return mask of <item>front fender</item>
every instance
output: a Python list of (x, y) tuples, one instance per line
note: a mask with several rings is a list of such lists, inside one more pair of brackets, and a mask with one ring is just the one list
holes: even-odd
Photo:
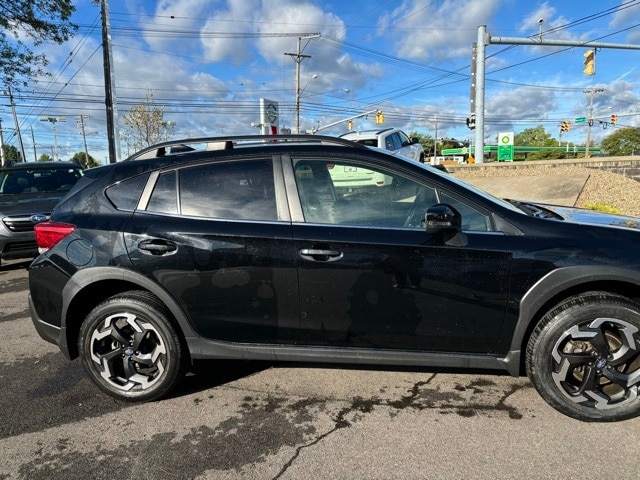
[(521, 351), (525, 338), (529, 331), (533, 321), (543, 313), (543, 308), (551, 302), (556, 304), (563, 300), (562, 293), (581, 286), (589, 290), (589, 284), (593, 284), (596, 289), (603, 289), (602, 285), (607, 283), (627, 286), (638, 290), (640, 296), (640, 271), (619, 267), (598, 266), (591, 265), (587, 266), (574, 266), (561, 268), (551, 271), (539, 280), (525, 293), (520, 302), (518, 319), (513, 330), (504, 332), (503, 337), (506, 343), (510, 337), (510, 347), (507, 357), (510, 363), (517, 363), (508, 367), (512, 373), (519, 369)]

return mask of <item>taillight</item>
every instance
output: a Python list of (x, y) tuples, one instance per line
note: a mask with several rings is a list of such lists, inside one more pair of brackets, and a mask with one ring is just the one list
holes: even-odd
[(73, 225), (63, 223), (49, 222), (41, 222), (43, 223), (36, 224), (34, 228), (36, 241), (40, 249), (46, 250), (54, 246), (60, 241), (75, 231), (76, 227)]

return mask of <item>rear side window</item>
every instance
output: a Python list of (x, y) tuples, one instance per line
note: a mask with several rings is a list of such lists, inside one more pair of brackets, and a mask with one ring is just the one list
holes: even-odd
[(272, 162), (268, 160), (252, 160), (239, 162), (210, 164), (184, 168), (161, 174), (151, 196), (147, 211), (188, 216), (225, 219), (274, 221), (278, 219), (275, 195)]
[(113, 203), (115, 207), (121, 210), (128, 210), (132, 211), (136, 209), (143, 190), (147, 182), (148, 174), (144, 174), (120, 182), (108, 188), (106, 191), (107, 198)]

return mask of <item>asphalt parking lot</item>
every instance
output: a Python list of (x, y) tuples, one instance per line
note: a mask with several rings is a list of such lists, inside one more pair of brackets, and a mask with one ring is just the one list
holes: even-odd
[(158, 402), (140, 405), (121, 403), (102, 395), (85, 376), (78, 361), (68, 362), (55, 347), (40, 339), (31, 325), (27, 305), (27, 261), (3, 262), (0, 279), (0, 480), (11, 479), (276, 479), (425, 479), (600, 478), (637, 479), (640, 462), (637, 452), (639, 419), (613, 424), (586, 424), (564, 417), (543, 402), (526, 378), (461, 372), (349, 369), (334, 367), (310, 368), (304, 366), (250, 362), (215, 362), (202, 365), (197, 375), (191, 375), (171, 398)]

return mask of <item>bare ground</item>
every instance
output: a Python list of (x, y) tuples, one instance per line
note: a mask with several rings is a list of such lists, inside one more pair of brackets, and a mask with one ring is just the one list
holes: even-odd
[(489, 170), (483, 169), (466, 168), (454, 171), (454, 175), (462, 180), (474, 178), (487, 177), (539, 176), (574, 175), (588, 174), (589, 176), (574, 206), (583, 207), (590, 203), (600, 203), (615, 207), (624, 215), (640, 217), (640, 182), (625, 177), (621, 175), (595, 169), (569, 166), (556, 166), (552, 168), (493, 168)]

